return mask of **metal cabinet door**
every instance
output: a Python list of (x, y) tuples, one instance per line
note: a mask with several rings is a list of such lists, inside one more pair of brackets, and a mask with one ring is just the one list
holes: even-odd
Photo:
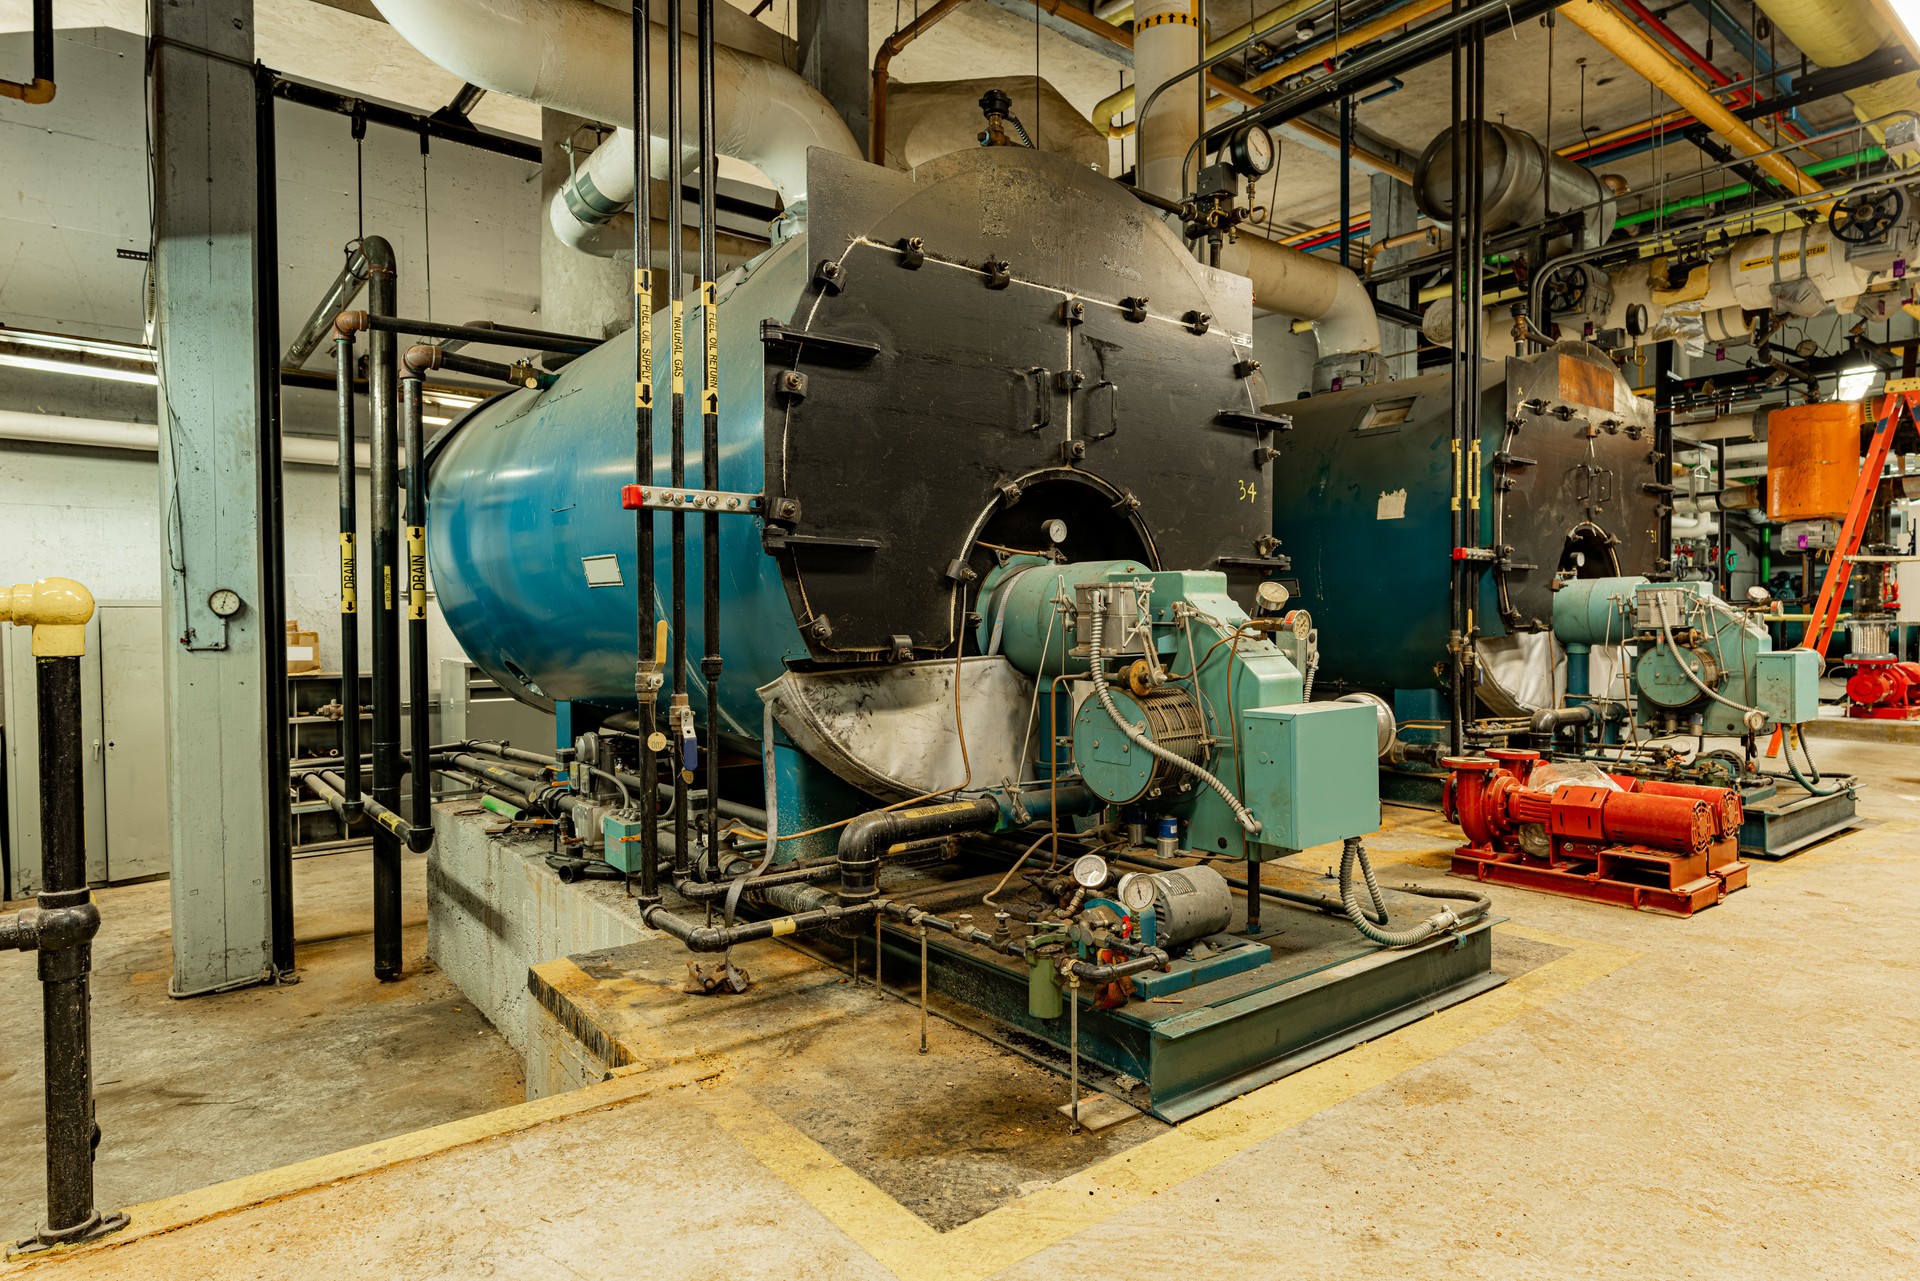
[[(39, 727), (36, 667), (31, 651), (31, 628), (10, 627), (0, 630), (0, 662), (6, 726), (9, 833), (9, 897), (20, 898), (36, 894), (41, 884), (41, 844), (38, 740)], [(81, 669), (83, 774), (87, 875), (90, 883), (103, 883), (108, 877), (102, 758), (105, 744), (101, 734), (99, 615), (88, 626)]]
[(161, 609), (157, 603), (108, 603), (99, 608), (101, 672), (100, 717), (103, 740), (106, 879), (116, 883), (170, 872), (170, 856), (166, 737), (164, 730)]

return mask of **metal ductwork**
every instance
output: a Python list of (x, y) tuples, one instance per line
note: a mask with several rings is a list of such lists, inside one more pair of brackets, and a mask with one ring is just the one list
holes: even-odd
[[(1594, 248), (1604, 243), (1613, 230), (1615, 186), (1577, 163), (1557, 155), (1529, 133), (1500, 123), (1481, 122), (1481, 215), (1486, 232), (1539, 223), (1551, 215), (1583, 210), (1585, 229), (1573, 248)], [(1417, 207), (1433, 221), (1451, 226), (1456, 213), (1452, 181), (1454, 151), (1462, 126), (1454, 125), (1433, 138), (1418, 163), (1413, 186)]]
[(990, 90), (999, 90), (1012, 98), (1013, 111), (1038, 149), (1063, 154), (1101, 174), (1109, 171), (1110, 149), (1108, 138), (1047, 80), (1018, 75), (948, 81), (890, 83), (885, 165), (908, 171), (943, 156), (977, 147), (982, 125), (981, 97)]
[[(630, 126), (633, 114), (630, 16), (588, 0), (489, 0), (482, 6), (467, 0), (375, 0), (385, 19), (426, 57), (472, 85), (589, 119)], [(750, 164), (766, 176), (789, 206), (806, 198), (806, 150), (816, 146), (856, 159), (862, 152), (831, 105), (799, 75), (765, 58), (722, 47), (715, 56), (716, 147), (719, 153)], [(583, 170), (556, 199), (588, 230), (612, 217), (614, 193), (635, 191), (629, 145), (602, 146), (590, 171)], [(669, 37), (662, 27), (652, 42), (653, 120), (667, 119), (666, 67)], [(695, 39), (682, 34), (682, 57), (688, 66), (698, 57)], [(694, 86), (690, 77), (684, 91), (686, 115), (692, 119)]]

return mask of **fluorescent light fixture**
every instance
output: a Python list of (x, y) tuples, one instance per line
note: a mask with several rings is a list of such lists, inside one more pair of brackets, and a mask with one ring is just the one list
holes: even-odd
[[(1855, 401), (1865, 397), (1879, 372), (1877, 368), (1869, 366), (1844, 369), (1839, 376), (1836, 399), (1842, 402)], [(1915, 4), (1920, 4), (1920, 0), (1913, 0)]]
[(5, 366), (39, 371), (92, 377), (110, 380), (157, 385), (158, 377), (155, 372), (111, 368), (0, 352), (0, 366)]
[(452, 420), (448, 417), (429, 415), (422, 414), (422, 422), (428, 425), (441, 426), (448, 425)]
[(0, 343), (81, 354), (103, 356), (150, 364), (154, 363), (153, 349), (145, 345), (111, 340), (100, 340), (0, 326)]
[(459, 408), (468, 408), (482, 403), (487, 397), (477, 394), (471, 395), (440, 391), (427, 391), (423, 393), (424, 399), (432, 403)]

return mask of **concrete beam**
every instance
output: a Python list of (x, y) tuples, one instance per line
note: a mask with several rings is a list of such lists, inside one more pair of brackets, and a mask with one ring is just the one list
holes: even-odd
[[(159, 365), (160, 493), (166, 562), (162, 596), (167, 629), (164, 668), (172, 862), (174, 994), (184, 996), (255, 983), (270, 977), (268, 795), (287, 781), (267, 777), (267, 735), (286, 731), (266, 723), (267, 681), (277, 677), (284, 637), (266, 634), (266, 589), (260, 552), (262, 509), (258, 450), (261, 397), (253, 362), (261, 311), (254, 274), (257, 211), (253, 0), (154, 0), (150, 7), (156, 240), (153, 264)], [(238, 593), (242, 604), (229, 618), (214, 614), (209, 598), (224, 588)]]

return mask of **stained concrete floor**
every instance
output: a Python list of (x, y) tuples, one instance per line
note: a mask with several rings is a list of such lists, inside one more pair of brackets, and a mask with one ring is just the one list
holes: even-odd
[[(297, 970), (302, 982), (178, 1001), (166, 996), (170, 972), (169, 885), (163, 881), (100, 890), (102, 930), (94, 948), (93, 1021), (101, 1147), (96, 1176), (100, 1205), (121, 1207), (522, 1101), (522, 1060), (427, 961), (424, 860), (407, 860), (403, 902), (405, 977), (395, 984), (378, 984), (372, 977), (370, 854), (352, 851), (295, 861)], [(13, 1240), (44, 1215), (40, 998), (32, 954), (0, 953), (0, 1024), (16, 1030), (0, 1063), (0, 1129), (13, 1138), (10, 1159), (0, 1165), (0, 1231)]]
[[(1368, 1279), (1456, 1272), (1491, 1279), (1920, 1277), (1920, 961), (1910, 922), (1920, 917), (1920, 752), (1907, 745), (1826, 743), (1821, 764), (1862, 774), (1870, 826), (1781, 863), (1755, 865), (1750, 887), (1688, 921), (1512, 890), (1492, 891), (1511, 935), (1561, 950), (1505, 986), (1136, 1143), (1089, 1142), (1087, 1168), (1028, 1186), (965, 1222), (915, 1209), (867, 1178), (775, 1090), (770, 1065), (710, 1056), (149, 1208), (128, 1239), (43, 1265), (54, 1278), (107, 1277), (705, 1277), (709, 1276), (1039, 1278), (1086, 1271)], [(1441, 880), (1449, 833), (1433, 818), (1399, 810), (1375, 845), (1386, 882)], [(975, 1135), (961, 1112), (907, 1134), (904, 1113), (879, 1097), (871, 1120), (906, 1160), (916, 1139), (930, 1146), (929, 1178)], [(1044, 1093), (1032, 1101), (1031, 1125), (1062, 1124)], [(935, 1037), (959, 1043), (968, 1033), (936, 1024)], [(809, 1074), (793, 1071), (785, 1086), (805, 1092)], [(876, 1044), (875, 1058), (910, 1048)]]

